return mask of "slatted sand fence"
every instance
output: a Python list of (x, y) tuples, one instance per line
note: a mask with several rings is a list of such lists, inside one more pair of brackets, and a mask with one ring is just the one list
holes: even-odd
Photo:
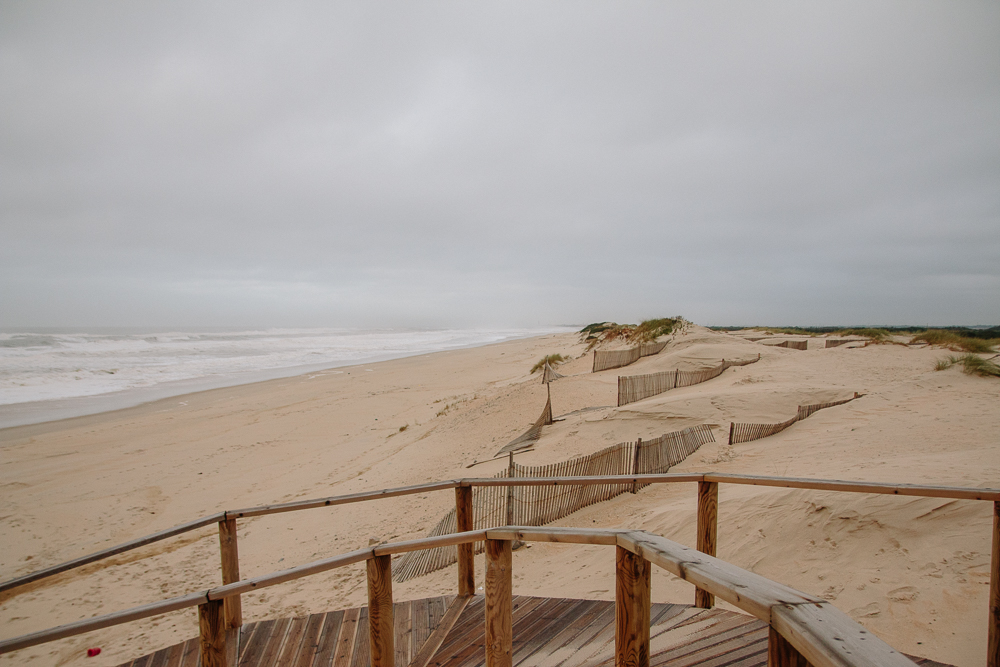
[(739, 423), (731, 422), (729, 438), (729, 445), (758, 440), (776, 434), (788, 428), (795, 423), (804, 419), (818, 411), (827, 408), (847, 403), (861, 397), (856, 391), (853, 397), (837, 401), (802, 406), (798, 406), (796, 416), (786, 421), (774, 424), (760, 423)]
[(497, 455), (524, 449), (532, 446), (541, 436), (542, 427), (553, 423), (551, 400), (551, 393), (549, 390), (546, 403), (541, 414), (532, 425), (526, 431), (510, 442), (498, 451)]
[(864, 339), (826, 339), (825, 344), (825, 348), (831, 348), (840, 346), (845, 344), (852, 343), (865, 342)]
[(594, 350), (593, 372), (628, 366), (643, 357), (655, 355), (659, 353), (666, 347), (667, 341), (661, 342), (643, 343), (635, 347), (622, 350)]
[(680, 387), (691, 386), (720, 376), (728, 367), (749, 365), (760, 360), (760, 354), (756, 358), (736, 361), (723, 359), (720, 365), (711, 368), (698, 371), (682, 371), (678, 369), (656, 373), (632, 376), (618, 376), (618, 407), (634, 402)]
[(542, 384), (548, 384), (558, 379), (564, 378), (565, 376), (555, 371), (553, 367), (547, 361), (544, 365), (542, 377)]
[[(712, 430), (708, 425), (699, 425), (644, 441), (619, 443), (585, 456), (542, 466), (524, 466), (511, 461), (507, 469), (494, 475), (493, 479), (566, 477), (649, 474), (665, 473), (703, 445), (714, 441)], [(630, 491), (634, 492), (647, 485), (630, 482), (623, 484), (606, 484), (575, 486), (560, 485), (544, 486), (474, 487), (472, 491), (473, 530), (478, 530), (507, 525), (540, 526), (565, 517), (581, 509)], [(443, 568), (457, 561), (456, 546), (445, 546), (402, 555), (393, 566), (394, 580), (401, 582)], [(434, 537), (457, 532), (456, 509), (451, 509), (427, 536)], [(476, 543), (476, 553), (482, 552), (484, 543)]]
[(766, 343), (764, 344), (773, 347), (778, 347), (801, 350), (806, 350), (808, 347), (808, 341), (801, 341), (785, 340), (779, 343)]

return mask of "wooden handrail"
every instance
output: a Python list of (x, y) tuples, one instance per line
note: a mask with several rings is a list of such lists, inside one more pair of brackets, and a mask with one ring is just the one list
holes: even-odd
[[(815, 667), (834, 667), (880, 665), (913, 667), (910, 661), (821, 598), (811, 596), (662, 537), (641, 531), (509, 526), (491, 530), (470, 532), (383, 545), (351, 552), (249, 580), (101, 616), (0, 642), (0, 654), (99, 629), (199, 605), (201, 618), (215, 621), (203, 624), (213, 636), (202, 638), (202, 646), (218, 656), (224, 643), (225, 624), (220, 622), (221, 600), (241, 592), (288, 581), (367, 560), (370, 578), (382, 582), (372, 593), (384, 612), (391, 600), (391, 588), (387, 589), (388, 555), (420, 548), (433, 548), (446, 543), (461, 544), (484, 540), (493, 545), (491, 567), (507, 568), (503, 572), (488, 569), (487, 577), (491, 582), (499, 576), (493, 596), (488, 595), (487, 619), (493, 618), (495, 645), (502, 654), (510, 645), (510, 626), (504, 620), (509, 613), (510, 573), (509, 548), (513, 540), (617, 546), (682, 578), (768, 623), (781, 637)], [(641, 593), (646, 582), (640, 581), (631, 596), (648, 606), (649, 598)], [(382, 616), (372, 621), (380, 624), (384, 637), (387, 620)], [(633, 622), (627, 630), (634, 635), (636, 628)], [(493, 664), (504, 667), (502, 658)], [(632, 561), (626, 561), (634, 568), (640, 566)], [(490, 608), (490, 600), (501, 608)], [(383, 664), (392, 667), (390, 657)], [(502, 607), (507, 595), (506, 612)]]
[[(619, 484), (634, 487), (639, 484), (697, 482), (706, 494), (699, 493), (699, 548), (710, 554), (714, 551), (714, 534), (717, 518), (708, 506), (709, 490), (721, 483), (845, 492), (899, 495), (994, 502), (994, 514), (990, 578), (987, 667), (1000, 667), (1000, 518), (1000, 489), (959, 487), (708, 473), (662, 474), (524, 478), (468, 478), (444, 481), (217, 513), (69, 561), (0, 583), (0, 592), (215, 523), (219, 523), (224, 585), (206, 592), (205, 601), (233, 598), (226, 608), (226, 627), (240, 622), (239, 594), (376, 556), (442, 546), (468, 544), (467, 535), (479, 535), (474, 541), (484, 540), (488, 531), (469, 531), (366, 549), (245, 581), (232, 581), (239, 577), (236, 550), (235, 519), (360, 502), (454, 488), (456, 492), (456, 507), (469, 502), (462, 490), (474, 487), (513, 486), (569, 486)], [(92, 624), (106, 621), (111, 615), (67, 625), (0, 643), (0, 653), (13, 649), (11, 642), (31, 641), (16, 647), (21, 648), (106, 626)], [(127, 611), (141, 615), (126, 620), (134, 620), (182, 608), (169, 606), (187, 600), (184, 606), (201, 605), (189, 595)], [(467, 585), (459, 591), (468, 590), (473, 569), (468, 547), (460, 550), (460, 575)], [(711, 606), (713, 590), (696, 583), (696, 605)], [(589, 533), (595, 544), (605, 544), (610, 537)], [(80, 630), (56, 637), (45, 633), (75, 629)], [(201, 611), (214, 619), (214, 608)], [(559, 534), (543, 530), (532, 535)]]
[(573, 485), (680, 483), (685, 482), (712, 482), (848, 492), (916, 496), (1000, 502), (1000, 489), (881, 483), (837, 480), (707, 473), (667, 473), (626, 476), (549, 477), (541, 478), (466, 478), (366, 492), (236, 510), (217, 513), (37, 571), (0, 583), (1, 592), (115, 555), (230, 518), (246, 518), (293, 511), (326, 507), (462, 487)]
[(454, 488), (460, 485), (459, 480), (447, 480), (437, 482), (399, 487), (310, 500), (299, 501), (234, 510), (225, 512), (227, 517), (238, 518), (246, 518), (309, 509), (361, 502)]

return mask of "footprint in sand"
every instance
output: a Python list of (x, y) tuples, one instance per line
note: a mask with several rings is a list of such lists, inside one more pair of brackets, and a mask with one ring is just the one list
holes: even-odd
[(918, 592), (916, 588), (912, 586), (905, 586), (890, 591), (887, 595), (888, 599), (895, 602), (904, 602), (906, 603), (914, 601), (918, 596)]

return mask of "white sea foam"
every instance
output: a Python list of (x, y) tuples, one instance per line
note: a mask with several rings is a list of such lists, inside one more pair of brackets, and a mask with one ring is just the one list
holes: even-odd
[(540, 329), (455, 330), (392, 330), (370, 331), (327, 329), (278, 329), (262, 331), (105, 333), (69, 332), (60, 333), (42, 332), (0, 333), (0, 405), (86, 397), (199, 379), (212, 380), (211, 385), (234, 384), (255, 379), (254, 372), (284, 369), (331, 367), (372, 360), (404, 357), (429, 352), (486, 344), (568, 329), (562, 328)]

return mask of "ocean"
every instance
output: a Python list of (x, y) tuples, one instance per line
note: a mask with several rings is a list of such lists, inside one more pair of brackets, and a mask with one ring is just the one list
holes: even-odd
[(343, 329), (196, 330), (176, 331), (132, 330), (68, 330), (8, 331), (0, 333), (0, 428), (97, 413), (191, 392), (295, 375), (311, 371), (488, 344), (551, 333), (571, 331), (567, 326), (529, 329), (357, 330)]

